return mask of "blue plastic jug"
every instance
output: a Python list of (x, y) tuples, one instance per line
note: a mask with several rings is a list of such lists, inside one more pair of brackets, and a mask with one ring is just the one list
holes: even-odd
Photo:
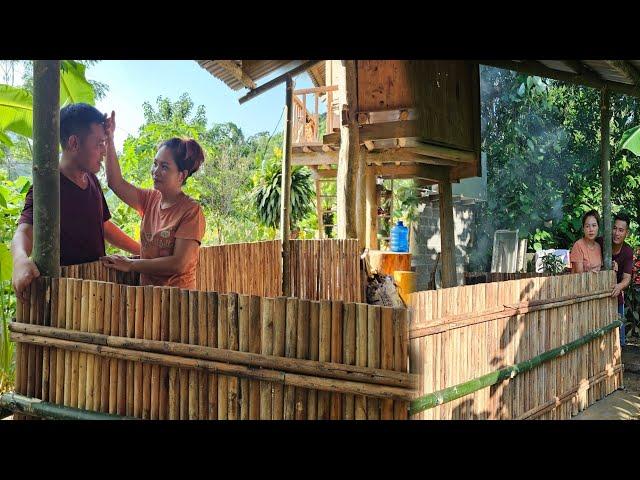
[(403, 222), (400, 220), (391, 230), (391, 252), (409, 252), (408, 235), (409, 231), (408, 227), (404, 226)]

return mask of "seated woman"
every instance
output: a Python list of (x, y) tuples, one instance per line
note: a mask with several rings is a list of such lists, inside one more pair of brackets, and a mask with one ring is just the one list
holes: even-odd
[(102, 256), (102, 261), (105, 266), (119, 270), (140, 272), (141, 285), (173, 286), (188, 289), (195, 289), (198, 252), (205, 229), (205, 220), (201, 206), (181, 191), (188, 177), (198, 170), (204, 159), (203, 150), (194, 139), (172, 138), (161, 145), (155, 157), (152, 169), (154, 190), (139, 189), (123, 179), (114, 146), (113, 133), (115, 129), (115, 112), (104, 124), (108, 140), (106, 163), (106, 170), (108, 185), (120, 199), (137, 211), (142, 218), (140, 231), (141, 241), (141, 259), (131, 259), (118, 255)]
[(583, 229), (583, 237), (575, 242), (570, 252), (570, 256), (573, 273), (594, 272), (600, 272), (603, 263), (603, 259), (600, 245), (595, 241), (598, 233), (600, 217), (594, 209), (584, 214), (582, 221)]

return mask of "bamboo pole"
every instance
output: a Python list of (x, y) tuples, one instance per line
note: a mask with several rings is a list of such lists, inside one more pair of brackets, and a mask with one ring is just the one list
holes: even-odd
[[(273, 314), (274, 300), (270, 298), (262, 298), (261, 325), (261, 353), (264, 355), (273, 355)], [(272, 384), (266, 381), (260, 381), (260, 420), (270, 420), (272, 417)]]
[[(252, 294), (249, 301), (249, 306), (250, 310), (249, 317), (249, 351), (253, 353), (261, 353), (261, 298)], [(249, 420), (255, 420), (260, 419), (260, 382), (254, 380), (250, 380), (249, 387)]]
[[(342, 302), (332, 301), (331, 304), (331, 362), (336, 363), (342, 363), (342, 346), (343, 342), (342, 335), (342, 321), (343, 306)], [(342, 396), (334, 392), (331, 396), (330, 418), (333, 420), (338, 420), (342, 418)]]
[[(324, 300), (320, 302), (319, 315), (319, 362), (327, 362), (331, 361), (331, 302)], [(326, 392), (318, 392), (318, 411), (317, 418), (320, 420), (326, 420), (330, 419), (330, 405), (331, 407), (330, 395)]]
[[(216, 293), (211, 292), (207, 294), (207, 306), (208, 310), (207, 323), (207, 340), (206, 345), (210, 347), (217, 347), (218, 331), (217, 333), (218, 315), (218, 297)], [(218, 411), (218, 375), (215, 373), (209, 374), (208, 381), (208, 419), (213, 420), (217, 419)]]
[(282, 249), (281, 253), (282, 257), (282, 295), (287, 297), (291, 295), (290, 273), (290, 226), (291, 204), (291, 168), (292, 146), (292, 128), (293, 114), (292, 105), (293, 79), (289, 74), (286, 78), (285, 117), (283, 155), (282, 159), (281, 190), (280, 227), (280, 236)]
[[(379, 368), (380, 364), (380, 310), (370, 305), (367, 310), (367, 325), (368, 329), (367, 334), (367, 366), (375, 368)], [(372, 398), (367, 398), (367, 419), (376, 420), (380, 419), (380, 403), (378, 399)]]
[[(289, 297), (286, 301), (285, 339), (285, 356), (289, 358), (295, 358), (297, 351), (297, 337), (298, 305), (299, 300)], [(295, 419), (295, 399), (296, 391), (294, 387), (286, 386), (284, 389), (284, 402), (283, 417), (286, 421)]]
[(27, 343), (38, 346), (58, 347), (75, 350), (86, 353), (96, 354), (123, 359), (133, 362), (146, 362), (164, 365), (168, 367), (188, 368), (218, 372), (225, 375), (252, 378), (269, 383), (274, 383), (324, 391), (368, 396), (384, 399), (410, 400), (414, 394), (409, 389), (335, 379), (329, 379), (307, 375), (302, 375), (267, 369), (256, 369), (244, 366), (149, 352), (130, 350), (123, 348), (89, 344), (12, 332), (11, 337), (12, 341)]
[[(289, 312), (287, 310), (288, 306), (287, 304), (288, 300), (284, 297), (278, 297), (274, 299), (272, 316), (273, 332), (273, 343), (272, 352), (273, 356), (284, 357), (286, 353), (287, 329), (287, 316)], [(272, 385), (272, 420), (282, 420), (284, 416), (285, 391), (283, 385)]]
[[(394, 345), (393, 338), (393, 309), (388, 307), (381, 308), (381, 369), (393, 370), (393, 349)], [(381, 420), (393, 420), (393, 400), (383, 400), (381, 403)]]
[[(199, 332), (198, 301), (198, 292), (194, 291), (189, 291), (189, 344), (198, 344), (197, 338)], [(198, 383), (198, 372), (194, 370), (189, 370), (189, 420), (195, 420), (199, 418), (199, 414), (198, 409), (199, 405), (198, 396), (199, 398)]]
[[(207, 320), (207, 313), (208, 303), (206, 293), (202, 292), (198, 292), (197, 297), (197, 327), (196, 344), (203, 346), (207, 344), (208, 337)], [(205, 420), (209, 418), (209, 405), (208, 394), (209, 390), (208, 383), (208, 376), (207, 372), (197, 372), (198, 384), (198, 419)]]
[[(306, 300), (300, 300), (298, 307), (297, 332), (296, 345), (296, 357), (299, 359), (309, 359), (310, 302)], [(298, 388), (295, 391), (295, 420), (306, 420), (308, 415), (307, 413), (308, 405), (307, 406), (308, 391)]]
[[(101, 358), (101, 371), (100, 394), (100, 412), (105, 413), (109, 413), (109, 398), (110, 376), (110, 359), (105, 358)], [(104, 293), (102, 301), (103, 308), (102, 327), (101, 333), (105, 335), (111, 335), (112, 301), (112, 288), (116, 286), (111, 283), (104, 283)]]
[[(235, 292), (228, 295), (227, 309), (228, 329), (228, 341), (227, 348), (235, 351), (239, 350), (239, 329), (238, 306), (238, 296)], [(239, 381), (238, 377), (228, 377), (228, 394), (227, 398), (228, 406), (228, 420), (239, 420), (240, 409), (239, 398)]]
[[(115, 415), (118, 411), (118, 368), (119, 362), (115, 359), (109, 359), (109, 408), (108, 412)], [(115, 336), (120, 335), (119, 326), (120, 318), (119, 320), (121, 299), (120, 294), (121, 289), (119, 285), (113, 283), (111, 291), (111, 323), (110, 334)]]
[[(158, 415), (160, 420), (164, 420), (168, 419), (168, 394), (169, 390), (168, 386), (169, 382), (168, 367), (162, 365), (160, 369), (159, 410)], [(160, 339), (164, 341), (169, 341), (169, 319), (170, 305), (169, 288), (164, 287), (161, 291), (161, 304), (160, 327)]]
[(110, 415), (58, 405), (42, 401), (39, 399), (9, 392), (0, 396), (0, 407), (9, 409), (20, 414), (54, 420), (134, 420), (134, 418), (123, 417), (114, 415)]
[(33, 260), (42, 276), (58, 277), (60, 273), (60, 181), (58, 163), (60, 92), (60, 60), (34, 60), (33, 65), (33, 216)]
[[(189, 300), (189, 290), (180, 289), (180, 342), (184, 344), (189, 343), (189, 309), (190, 305)], [(180, 420), (187, 420), (189, 417), (189, 372), (184, 369), (179, 369), (180, 391), (180, 411), (179, 416)], [(152, 373), (155, 366), (152, 366)]]
[[(65, 362), (66, 352), (58, 349), (56, 357), (56, 379), (55, 398), (54, 403), (61, 405), (65, 404), (64, 398), (65, 390)], [(56, 326), (59, 328), (65, 328), (66, 301), (67, 291), (67, 278), (61, 278), (56, 280), (58, 284), (58, 305)], [(15, 358), (20, 358), (17, 354)]]
[[(238, 340), (239, 350), (245, 352), (249, 352), (249, 342), (250, 344), (249, 334), (250, 297), (246, 295), (240, 295), (238, 298), (238, 326), (239, 336)], [(249, 420), (249, 396), (250, 392), (248, 379), (241, 379), (240, 382), (239, 394), (240, 404), (240, 414), (239, 418), (242, 420)]]
[(610, 97), (610, 93), (606, 85), (601, 89), (600, 102), (600, 139), (601, 157), (600, 168), (602, 184), (602, 205), (604, 229), (603, 236), (604, 240), (603, 244), (604, 248), (603, 251), (604, 269), (609, 271), (612, 267), (612, 249), (611, 234), (612, 230), (610, 197), (611, 193), (610, 180), (610, 122), (611, 116)]
[[(174, 342), (180, 342), (180, 290), (177, 288), (170, 288), (169, 293), (169, 341)], [(180, 388), (178, 368), (169, 368), (169, 375), (168, 410), (168, 418), (171, 420), (178, 420), (180, 417), (179, 392)]]
[[(151, 381), (150, 386), (151, 390), (150, 409), (150, 416), (151, 420), (157, 420), (159, 416), (160, 388), (160, 367), (157, 365), (151, 365)], [(156, 287), (153, 288), (152, 310), (153, 308), (152, 319), (152, 338), (157, 341), (159, 341), (161, 337), (161, 327), (162, 287)]]
[[(153, 319), (154, 311), (153, 307), (154, 293), (153, 286), (147, 285), (143, 287), (144, 303), (143, 330), (143, 338), (146, 340), (153, 340)], [(148, 421), (151, 417), (151, 388), (152, 366), (145, 363), (142, 367), (142, 379), (143, 383), (142, 388), (142, 418)]]
[[(228, 349), (229, 330), (228, 315), (229, 303), (229, 299), (228, 295), (219, 295), (218, 300), (218, 316), (217, 320), (218, 348)], [(218, 420), (228, 420), (228, 383), (229, 377), (226, 375), (218, 375)]]

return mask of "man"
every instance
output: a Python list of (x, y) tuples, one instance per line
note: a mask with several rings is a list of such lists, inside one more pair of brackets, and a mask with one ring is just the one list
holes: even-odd
[[(612, 231), (612, 264), (616, 274), (617, 282), (612, 292), (612, 297), (617, 297), (618, 301), (618, 312), (624, 322), (624, 295), (623, 291), (628, 287), (632, 279), (633, 259), (633, 250), (625, 241), (629, 227), (629, 216), (623, 213), (614, 215), (614, 223)], [(625, 344), (625, 330), (624, 323), (620, 328), (620, 338), (621, 346)], [(599, 236), (597, 240), (604, 253), (603, 238)]]
[[(62, 266), (95, 261), (105, 255), (105, 238), (111, 245), (136, 255), (140, 252), (140, 244), (132, 239), (110, 221), (110, 213), (98, 180), (95, 174), (99, 172), (102, 160), (106, 153), (104, 122), (106, 117), (95, 108), (87, 104), (77, 103), (63, 108), (60, 113), (60, 141), (62, 149), (62, 158), (60, 164), (60, 262)], [(28, 301), (26, 290), (32, 280), (40, 275), (35, 263), (30, 259), (33, 243), (33, 192), (31, 188), (26, 196), (25, 203), (11, 246), (13, 265), (12, 284), (17, 297), (23, 301)]]

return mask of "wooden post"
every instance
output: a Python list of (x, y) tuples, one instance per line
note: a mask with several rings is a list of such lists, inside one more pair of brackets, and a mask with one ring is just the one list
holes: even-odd
[(58, 154), (59, 150), (59, 116), (60, 64), (59, 60), (34, 60), (33, 65), (34, 86), (33, 105), (33, 185), (34, 207), (34, 235), (33, 258), (42, 276), (58, 277), (60, 261), (60, 223), (59, 168)]
[(453, 287), (457, 285), (457, 281), (455, 255), (455, 241), (453, 215), (452, 185), (448, 182), (438, 183), (439, 195), (439, 202), (440, 224), (441, 248), (442, 282), (443, 288)]
[(357, 119), (357, 69), (355, 60), (343, 60), (339, 68), (339, 92), (342, 106), (341, 115), (340, 145), (337, 178), (337, 216), (338, 238), (358, 238), (357, 229), (356, 207), (357, 199), (357, 182), (360, 150), (359, 143), (359, 135)]
[(356, 209), (357, 237), (359, 241), (359, 246), (361, 251), (365, 248), (366, 244), (367, 231), (366, 227), (367, 223), (366, 192), (366, 166), (365, 147), (361, 147), (358, 159), (357, 190), (356, 188), (357, 196)]
[(377, 221), (378, 203), (376, 187), (377, 187), (376, 176), (373, 167), (365, 167), (366, 173), (365, 177), (366, 189), (366, 246), (370, 249), (378, 249), (377, 232)]
[(606, 86), (601, 91), (601, 100), (600, 104), (601, 122), (600, 128), (601, 132), (601, 164), (600, 164), (602, 184), (602, 206), (604, 230), (603, 234), (604, 242), (604, 250), (603, 254), (604, 268), (609, 271), (612, 267), (612, 231), (611, 212), (610, 189), (610, 120), (611, 116), (610, 105), (610, 93)]
[(282, 242), (282, 294), (289, 297), (291, 289), (289, 271), (290, 257), (290, 214), (291, 164), (292, 150), (291, 145), (293, 104), (293, 81), (291, 76), (287, 76), (286, 81), (286, 120), (284, 132), (284, 143), (282, 164), (281, 205), (280, 228), (280, 235)]

